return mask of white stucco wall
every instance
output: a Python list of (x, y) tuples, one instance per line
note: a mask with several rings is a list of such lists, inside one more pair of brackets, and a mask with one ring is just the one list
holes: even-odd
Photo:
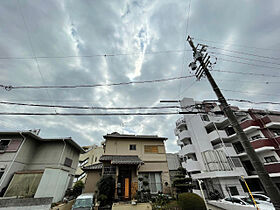
[(34, 198), (45, 197), (53, 197), (53, 202), (56, 202), (62, 200), (68, 185), (70, 177), (69, 178), (68, 172), (58, 169), (46, 168), (42, 177), (35, 195)]

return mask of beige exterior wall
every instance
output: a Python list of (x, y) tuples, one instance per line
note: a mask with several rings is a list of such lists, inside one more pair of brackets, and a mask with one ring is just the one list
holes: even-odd
[(95, 193), (96, 190), (97, 192), (98, 186), (97, 188), (97, 183), (99, 180), (101, 176), (102, 171), (100, 170), (96, 170), (92, 171), (88, 171), (87, 174), (87, 178), (85, 180), (85, 186), (83, 194), (84, 193)]
[[(80, 168), (86, 166), (98, 163), (100, 163), (99, 160), (100, 158), (104, 153), (103, 147), (99, 147), (94, 145), (93, 144), (92, 149), (91, 149), (85, 153), (84, 154), (80, 154), (79, 158), (79, 162), (86, 161), (84, 160), (88, 159), (88, 163), (84, 164), (85, 165), (78, 166), (75, 172), (75, 175), (78, 176), (84, 173), (84, 171)], [(87, 173), (86, 176), (81, 179), (85, 184), (85, 182), (87, 177)]]
[[(135, 139), (131, 138), (131, 139), (127, 138), (123, 139), (119, 138), (109, 138), (109, 136), (106, 140), (105, 155), (137, 155), (145, 163), (140, 166), (137, 172), (136, 176), (132, 176), (132, 188), (137, 188), (138, 186), (136, 184), (138, 181), (137, 177), (139, 172), (161, 172), (162, 185), (163, 193), (171, 193), (171, 184), (169, 175), (169, 171), (167, 161), (165, 148), (163, 140), (151, 139), (140, 139), (142, 138)], [(159, 146), (159, 153), (145, 153), (145, 145)], [(136, 145), (136, 150), (130, 150), (130, 145)], [(166, 182), (169, 185), (165, 185)], [(134, 191), (134, 189), (131, 190)], [(132, 195), (133, 197), (133, 192)]]

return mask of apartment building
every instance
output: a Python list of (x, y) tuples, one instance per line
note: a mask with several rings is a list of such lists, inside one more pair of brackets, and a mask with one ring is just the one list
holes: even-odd
[(87, 173), (81, 169), (87, 166), (100, 163), (99, 160), (102, 155), (103, 155), (104, 151), (104, 150), (102, 146), (92, 145), (88, 146), (85, 146), (81, 147), (85, 150), (85, 153), (84, 154), (80, 154), (79, 160), (78, 167), (75, 173), (75, 176), (74, 183), (77, 181), (81, 180), (82, 182), (83, 180), (84, 184), (87, 177)]
[[(194, 180), (203, 180), (205, 185), (206, 193), (209, 196), (211, 192), (218, 191), (221, 196), (236, 195), (243, 195), (247, 190), (244, 184), (240, 179), (241, 174), (244, 177), (252, 192), (263, 192), (264, 190), (255, 170), (234, 130), (218, 105), (214, 103), (196, 102), (190, 98), (184, 98), (181, 102), (181, 106), (185, 112), (190, 106), (194, 107), (199, 111), (205, 111), (206, 113), (185, 115), (176, 121), (175, 135), (178, 137), (177, 143), (181, 148), (179, 154), (183, 166)], [(245, 112), (236, 107), (232, 107), (239, 122), (250, 140), (253, 147), (257, 153), (265, 168), (276, 185), (280, 188), (280, 130), (280, 116), (274, 116), (275, 112), (270, 112), (259, 110), (248, 110)]]
[(1, 170), (0, 177), (0, 186), (1, 196), (8, 197), (18, 196), (29, 197), (53, 197), (53, 202), (56, 202), (62, 199), (65, 193), (66, 189), (71, 187), (79, 159), (79, 154), (85, 151), (74, 141), (70, 137), (64, 138), (50, 138), (52, 139), (41, 138), (36, 132), (30, 131), (24, 131), (20, 132), (16, 131), (14, 132), (0, 132), (0, 166)]
[(148, 181), (150, 192), (155, 194), (159, 192), (167, 193), (171, 193), (171, 186), (164, 142), (168, 139), (167, 138), (155, 136), (156, 135), (133, 135), (121, 134), (114, 132), (115, 133), (104, 135), (104, 155), (101, 156), (99, 161), (104, 164), (94, 164), (83, 169), (88, 173), (92, 172), (92, 177), (94, 177), (95, 181), (91, 181), (89, 177), (86, 181), (86, 187), (87, 189), (91, 188), (93, 190), (93, 183), (96, 184), (96, 178), (98, 175), (101, 168), (102, 168), (102, 175), (110, 175), (114, 177), (116, 181), (116, 188), (115, 197), (122, 200), (128, 200), (136, 196), (136, 193), (142, 182), (138, 182), (138, 177), (142, 177)]

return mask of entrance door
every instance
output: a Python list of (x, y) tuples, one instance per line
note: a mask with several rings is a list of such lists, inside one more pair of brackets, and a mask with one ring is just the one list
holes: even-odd
[(119, 182), (121, 186), (119, 187), (121, 188), (119, 197), (120, 197), (121, 200), (129, 200), (131, 196), (131, 171), (130, 167), (124, 166), (120, 166), (119, 169), (118, 184)]

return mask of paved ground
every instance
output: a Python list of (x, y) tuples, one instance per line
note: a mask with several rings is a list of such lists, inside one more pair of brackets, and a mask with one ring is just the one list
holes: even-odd
[(112, 210), (132, 210), (130, 209), (137, 210), (152, 210), (152, 205), (149, 203), (139, 203), (135, 205), (129, 204), (115, 203), (114, 205), (113, 203)]
[(52, 208), (51, 210), (71, 210), (71, 208), (74, 202), (74, 200), (70, 201), (66, 204), (61, 204)]

